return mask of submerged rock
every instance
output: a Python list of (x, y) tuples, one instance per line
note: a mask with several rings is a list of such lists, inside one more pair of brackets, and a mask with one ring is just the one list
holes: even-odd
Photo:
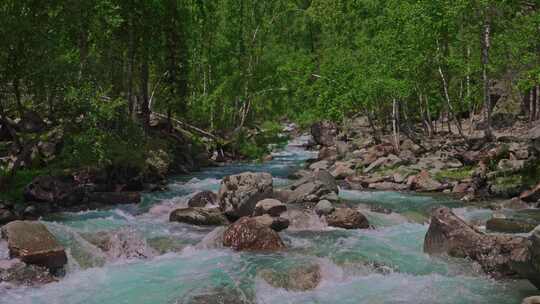
[(223, 245), (226, 247), (230, 247), (238, 251), (272, 251), (281, 250), (286, 248), (278, 233), (260, 221), (257, 220), (257, 218), (243, 217), (228, 227), (223, 236)]
[(0, 260), (0, 283), (4, 282), (19, 285), (32, 286), (37, 286), (58, 281), (58, 279), (52, 275), (47, 268), (35, 265), (28, 265), (18, 259), (13, 259), (9, 260)]
[(319, 216), (331, 214), (333, 211), (334, 213), (335, 208), (330, 201), (326, 200), (320, 200), (315, 207), (315, 211)]
[(170, 221), (174, 222), (178, 222), (202, 226), (215, 226), (224, 225), (228, 224), (228, 220), (218, 208), (212, 208), (212, 209), (193, 207), (189, 207), (187, 208), (177, 209), (171, 212), (170, 217)]
[(502, 277), (515, 276), (520, 272), (521, 268), (528, 264), (529, 256), (529, 245), (532, 243), (527, 239), (522, 237), (503, 235), (492, 235), (486, 234), (476, 229), (458, 217), (448, 208), (443, 207), (437, 209), (432, 213), (431, 222), (424, 243), (424, 252), (435, 255), (440, 254), (447, 254), (454, 257), (464, 258), (468, 258), (479, 263), (479, 264), (485, 272), (496, 277)]
[(320, 266), (316, 263), (311, 265), (305, 265), (297, 266), (287, 270), (286, 272), (281, 272), (277, 270), (264, 269), (257, 274), (272, 287), (285, 289), (291, 291), (306, 291), (315, 289), (320, 283), (322, 278)]
[(369, 223), (366, 217), (359, 211), (355, 209), (349, 208), (336, 208), (335, 211), (326, 216), (326, 220), (329, 226), (347, 229), (366, 229), (370, 227)]
[(217, 194), (211, 191), (201, 191), (203, 192), (199, 192), (189, 199), (188, 203), (188, 207), (204, 207), (208, 205), (213, 205), (217, 204), (218, 199)]
[(257, 216), (265, 214), (267, 214), (271, 216), (276, 217), (280, 215), (287, 210), (287, 206), (280, 201), (275, 199), (265, 199), (263, 200), (258, 202), (255, 207), (254, 215)]
[(515, 219), (507, 218), (492, 218), (487, 221), (486, 225), (486, 229), (492, 231), (496, 232), (509, 233), (527, 233), (533, 230), (537, 226), (531, 223), (524, 220)]
[(44, 224), (38, 222), (26, 221), (14, 221), (2, 227), (2, 237), (7, 240), (10, 257), (19, 259), (28, 264), (42, 266), (54, 271), (61, 269), (67, 262), (67, 256), (64, 247), (60, 245), (56, 239), (49, 231)]
[(112, 260), (142, 258), (150, 258), (156, 255), (156, 251), (148, 245), (145, 239), (141, 234), (134, 230), (129, 228), (121, 228), (121, 229), (110, 231), (102, 231), (91, 234), (82, 234), (81, 236), (87, 241), (102, 250), (106, 255), (108, 260)]
[(228, 176), (222, 180), (220, 189), (218, 195), (219, 202), (221, 210), (230, 218), (234, 220), (244, 216), (248, 216), (252, 215), (255, 209), (255, 205), (261, 200), (272, 197), (273, 193), (273, 187), (272, 176), (267, 173), (257, 173), (247, 172), (236, 175)]

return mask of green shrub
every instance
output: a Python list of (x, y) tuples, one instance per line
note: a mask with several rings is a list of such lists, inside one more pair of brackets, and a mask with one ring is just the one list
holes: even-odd
[[(6, 201), (12, 203), (20, 203), (24, 201), (23, 196), (24, 188), (36, 177), (45, 174), (44, 170), (32, 169), (24, 169), (22, 170), (18, 170), (12, 178), (10, 178), (8, 184), (3, 186), (5, 187), (0, 192), (0, 200)], [(1, 175), (2, 179), (6, 176), (7, 172), (2, 172)]]

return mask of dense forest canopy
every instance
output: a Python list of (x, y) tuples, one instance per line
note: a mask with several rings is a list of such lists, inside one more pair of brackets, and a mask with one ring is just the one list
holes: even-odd
[(408, 126), (402, 130), (415, 133), (414, 123), (423, 124), (427, 132), (434, 133), (433, 121), (443, 117), (463, 134), (458, 119), (481, 114), (487, 119), (486, 135), (490, 136), (489, 117), (499, 99), (511, 100), (533, 121), (537, 118), (538, 84), (540, 80), (540, 22), (539, 3), (529, 0), (465, 0), (431, 1), (407, 0), (284, 0), (261, 1), (235, 0), (84, 0), (3, 0), (0, 7), (0, 116), (5, 132), (10, 133), (21, 152), (31, 139), (11, 128), (17, 120), (37, 115), (50, 125), (60, 126), (70, 135), (64, 149), (68, 156), (81, 158), (86, 150), (105, 159), (113, 142), (121, 150), (145, 145), (140, 139), (148, 128), (152, 114), (219, 138), (225, 138), (233, 132), (286, 118), (305, 124), (323, 118), (337, 120), (356, 115), (367, 116), (375, 130), (387, 132), (400, 115)]

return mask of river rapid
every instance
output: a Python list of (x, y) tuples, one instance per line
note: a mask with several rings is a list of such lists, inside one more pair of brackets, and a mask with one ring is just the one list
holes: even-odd
[[(491, 216), (490, 211), (461, 206), (459, 202), (443, 196), (429, 196), (391, 192), (340, 191), (340, 197), (363, 212), (377, 229), (370, 230), (343, 230), (328, 227), (315, 215), (291, 208), (286, 215), (293, 220), (290, 228), (280, 233), (289, 249), (284, 252), (268, 254), (235, 252), (219, 246), (215, 240), (218, 230), (168, 222), (168, 214), (175, 208), (187, 206), (187, 199), (200, 190), (218, 191), (221, 178), (227, 175), (248, 171), (269, 172), (274, 176), (274, 187), (283, 186), (290, 182), (286, 177), (302, 166), (303, 162), (316, 155), (300, 147), (306, 139), (302, 137), (293, 141), (282, 151), (274, 153), (274, 160), (260, 164), (241, 164), (212, 168), (191, 175), (171, 179), (168, 192), (146, 194), (141, 205), (125, 205), (109, 210), (59, 214), (42, 220), (68, 250), (69, 261), (65, 277), (58, 282), (35, 288), (0, 285), (0, 303), (11, 304), (41, 303), (76, 304), (112, 304), (241, 303), (353, 303), (468, 304), (472, 303), (501, 304), (519, 304), (524, 297), (535, 294), (536, 289), (526, 281), (495, 281), (480, 273), (473, 263), (458, 259), (430, 257), (422, 252), (424, 236), (427, 230), (427, 214), (433, 206), (444, 205), (454, 208), (455, 212), (468, 220), (482, 222)], [(321, 283), (314, 290), (299, 292), (272, 287), (257, 274), (262, 270), (268, 269), (286, 272), (288, 268), (304, 264), (319, 264), (321, 271)], [(87, 241), (87, 236), (98, 233), (114, 234), (114, 248), (106, 252)], [(395, 211), (387, 214), (370, 211), (374, 205)], [(0, 244), (0, 255), (7, 254)]]

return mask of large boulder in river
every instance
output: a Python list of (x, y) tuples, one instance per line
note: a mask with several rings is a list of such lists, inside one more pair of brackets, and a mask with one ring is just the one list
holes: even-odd
[(38, 222), (26, 221), (14, 221), (1, 228), (2, 236), (8, 243), (9, 253), (10, 257), (19, 259), (28, 264), (32, 264), (45, 267), (52, 270), (61, 269), (67, 262), (67, 256), (64, 247), (60, 245), (53, 235), (49, 231), (44, 224)]
[(273, 187), (272, 176), (267, 173), (258, 173), (246, 172), (237, 175), (227, 176), (222, 180), (220, 189), (218, 195), (219, 204), (221, 209), (226, 215), (228, 217), (234, 220), (244, 216), (248, 216), (252, 215), (258, 202), (264, 199), (272, 197), (273, 193)]
[(355, 209), (349, 208), (337, 208), (331, 213), (326, 216), (326, 220), (329, 226), (347, 229), (366, 229), (370, 227), (369, 223), (366, 217), (359, 211)]
[(0, 260), (0, 283), (4, 282), (19, 285), (34, 287), (38, 287), (42, 285), (58, 281), (58, 279), (52, 275), (48, 269), (44, 267), (35, 265), (29, 265), (17, 259), (12, 259), (8, 260)]
[(208, 205), (214, 205), (217, 203), (218, 199), (217, 195), (214, 192), (206, 190), (206, 191), (199, 192), (194, 195), (188, 202), (188, 206), (191, 207), (204, 207)]
[(202, 226), (213, 226), (226, 225), (228, 221), (221, 211), (216, 208), (209, 209), (197, 207), (190, 207), (188, 208), (177, 209), (171, 212), (170, 217), (170, 221), (174, 222), (178, 222)]
[(309, 203), (307, 202), (316, 203), (322, 199), (333, 200), (337, 199), (338, 186), (334, 177), (326, 170), (317, 170), (311, 175), (303, 178), (297, 182), (290, 186), (290, 192), (286, 192), (285, 198), (287, 203)]
[(313, 138), (316, 143), (322, 146), (332, 146), (335, 144), (337, 135), (339, 131), (337, 126), (335, 123), (328, 121), (322, 121), (316, 123), (311, 126), (311, 134)]
[(244, 217), (234, 223), (224, 232), (223, 239), (223, 245), (226, 247), (230, 247), (237, 251), (273, 251), (285, 249), (286, 247), (278, 233), (256, 218)]
[(432, 213), (431, 222), (427, 233), (425, 237), (424, 248), (424, 252), (435, 255), (442, 254), (447, 254), (452, 257), (469, 258), (479, 264), (485, 272), (496, 277), (505, 277), (514, 276), (520, 273), (522, 269), (526, 269), (529, 262), (529, 247), (531, 243), (527, 238), (515, 236), (503, 235), (494, 235), (486, 234), (476, 229), (454, 214), (449, 208), (442, 207), (437, 209)]

